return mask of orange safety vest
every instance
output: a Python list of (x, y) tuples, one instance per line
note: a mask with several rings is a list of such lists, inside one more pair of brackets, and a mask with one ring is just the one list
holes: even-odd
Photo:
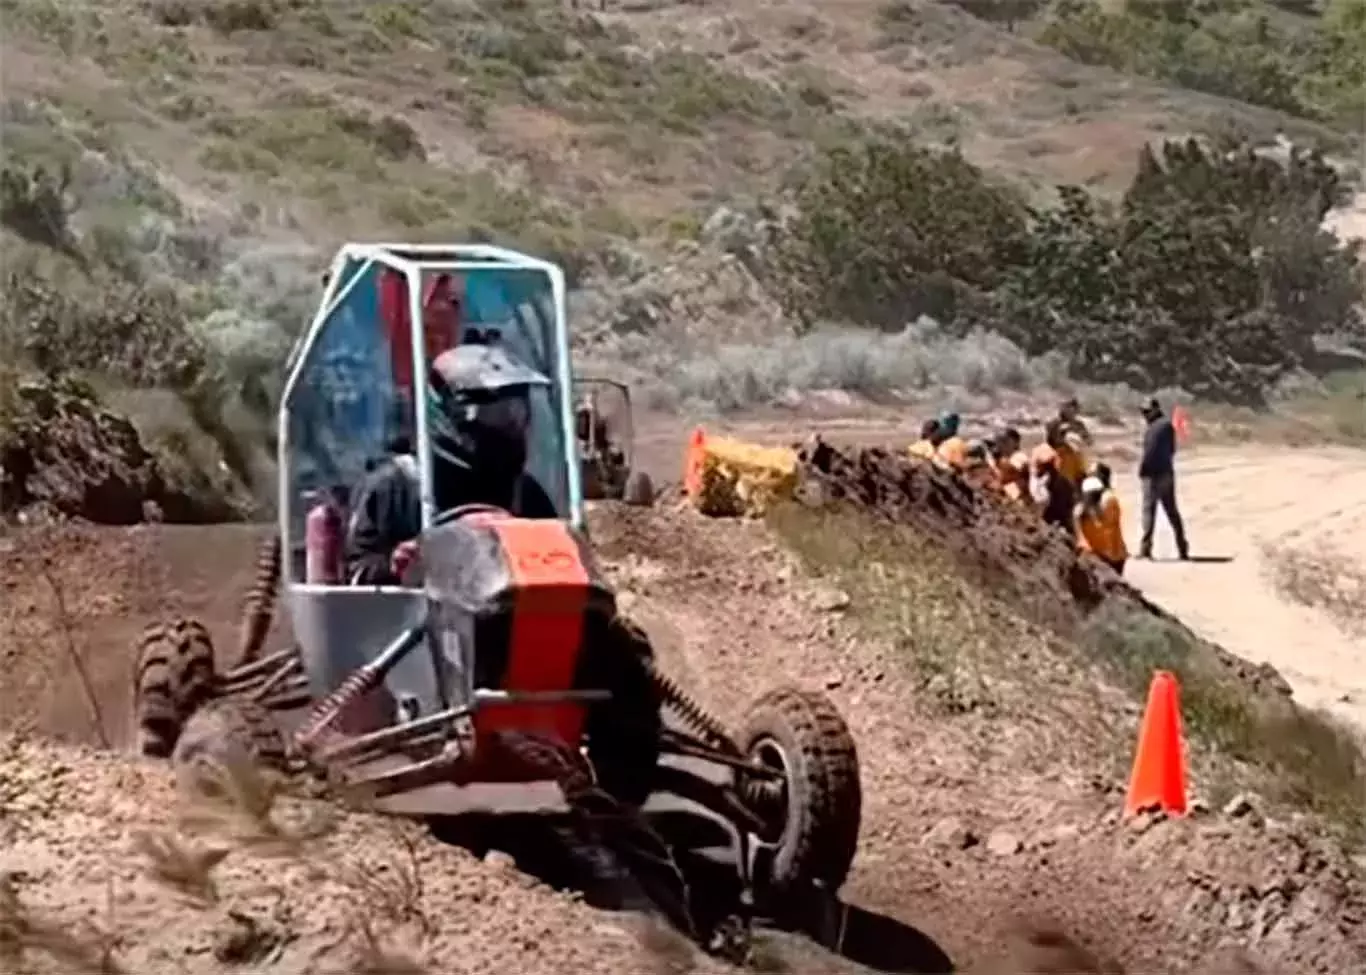
[(1082, 509), (1077, 520), (1078, 528), (1078, 543), (1080, 548), (1112, 561), (1124, 561), (1129, 555), (1123, 535), (1121, 506), (1117, 496), (1111, 491), (1105, 491), (1097, 509), (1089, 512)]
[(964, 467), (966, 460), (967, 444), (966, 440), (958, 436), (954, 436), (946, 439), (939, 445), (937, 453), (940, 460), (953, 469), (960, 470)]

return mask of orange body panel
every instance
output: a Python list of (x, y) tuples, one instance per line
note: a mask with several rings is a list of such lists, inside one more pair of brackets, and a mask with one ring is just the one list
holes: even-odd
[[(526, 520), (494, 516), (485, 521), (497, 533), (519, 594), (514, 609), (503, 689), (510, 691), (561, 691), (572, 689), (583, 640), (584, 616), (589, 578), (575, 539), (565, 524), (550, 520)], [(549, 733), (571, 746), (577, 746), (582, 733), (585, 709), (579, 703), (554, 704), (499, 705), (481, 710), (475, 718), (478, 733), (508, 730)]]

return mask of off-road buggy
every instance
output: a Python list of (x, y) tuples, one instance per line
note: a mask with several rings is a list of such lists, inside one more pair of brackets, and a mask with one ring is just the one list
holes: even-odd
[[(855, 745), (836, 707), (821, 693), (786, 686), (754, 701), (739, 732), (728, 731), (657, 669), (646, 636), (621, 616), (585, 535), (562, 272), (555, 266), (496, 246), (346, 245), (334, 260), (319, 309), (290, 359), (279, 417), (279, 531), (264, 548), (245, 614), (236, 665), (219, 671), (207, 629), (184, 618), (145, 631), (136, 670), (136, 719), (142, 753), (192, 764), (207, 757), (242, 758), (294, 775), (321, 775), (335, 788), (360, 790), (380, 810), (420, 817), (562, 808), (630, 819), (643, 804), (680, 800), (706, 808), (732, 831), (740, 887), (755, 910), (771, 918), (813, 887), (833, 894), (844, 881), (857, 845), (862, 797)], [(527, 470), (555, 503), (559, 519), (529, 519), (486, 506), (434, 510), (425, 377), (433, 355), (466, 340), (495, 341), (553, 381), (534, 393)], [(346, 493), (385, 452), (408, 449), (416, 461), (423, 502), (420, 586), (349, 585), (329, 560), (346, 524)], [(288, 649), (263, 653), (278, 590), (285, 594), (292, 637)]]
[(581, 482), (585, 500), (617, 500), (633, 506), (649, 506), (654, 500), (654, 486), (648, 474), (634, 465), (634, 431), (630, 390), (626, 384), (612, 379), (597, 377), (576, 377), (575, 382), (575, 431), (581, 457)]

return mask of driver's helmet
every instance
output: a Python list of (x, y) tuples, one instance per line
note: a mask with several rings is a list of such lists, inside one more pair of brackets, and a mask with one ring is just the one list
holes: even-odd
[(501, 345), (463, 344), (437, 355), (429, 372), (429, 405), (428, 418), (433, 452), (438, 458), (485, 476), (515, 478), (525, 464), (531, 416), (530, 389), (552, 385), (549, 378), (518, 360)]

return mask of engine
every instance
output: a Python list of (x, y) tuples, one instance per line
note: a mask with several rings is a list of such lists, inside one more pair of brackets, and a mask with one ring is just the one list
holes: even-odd
[[(616, 611), (614, 594), (600, 574), (584, 536), (557, 520), (521, 519), (499, 514), (476, 514), (433, 528), (422, 540), (422, 557), (434, 647), (450, 703), (469, 701), (476, 689), (496, 689), (511, 692), (551, 692), (590, 688), (594, 668), (585, 650), (595, 644)], [(581, 704), (497, 704), (480, 710), (475, 725), (480, 732), (509, 729), (549, 732), (569, 743), (577, 744), (583, 720)]]

